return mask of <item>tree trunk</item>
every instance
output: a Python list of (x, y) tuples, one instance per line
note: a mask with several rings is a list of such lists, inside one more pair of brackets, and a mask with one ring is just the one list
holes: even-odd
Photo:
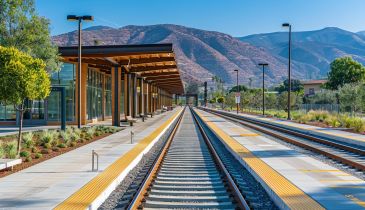
[(17, 155), (21, 154), (20, 153), (21, 147), (22, 134), (23, 122), (24, 104), (24, 103), (20, 105), (22, 106), (18, 109), (20, 117), (19, 130), (18, 136), (17, 149)]

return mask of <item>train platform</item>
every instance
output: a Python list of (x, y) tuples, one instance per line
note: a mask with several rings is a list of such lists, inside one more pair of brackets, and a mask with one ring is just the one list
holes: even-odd
[[(365, 148), (365, 135), (344, 131), (344, 128), (327, 128), (310, 125), (298, 123), (282, 119), (264, 117), (264, 116), (239, 113), (239, 115), (243, 117), (261, 121), (267, 123), (271, 124), (278, 125), (284, 128), (287, 128), (301, 132), (311, 134), (320, 137), (333, 139), (339, 142), (348, 143), (353, 145), (360, 146)], [(227, 113), (236, 114), (236, 112), (229, 112)], [(227, 111), (218, 110), (221, 112), (227, 112)]]
[(236, 157), (263, 185), (278, 206), (283, 209), (365, 209), (365, 181), (314, 158), (299, 152), (267, 137), (251, 130), (212, 114), (198, 109), (194, 109), (210, 130), (211, 130), (218, 136), (225, 145)]
[[(145, 122), (136, 123), (133, 127), (126, 127), (124, 130), (61, 155), (0, 179), (0, 209), (81, 209), (95, 209), (103, 200), (124, 177), (161, 136), (177, 118), (183, 108), (176, 108), (176, 109), (157, 115), (152, 118), (148, 118)], [(98, 171), (92, 171), (91, 154), (93, 149), (99, 154), (99, 167)], [(131, 142), (131, 131), (134, 132), (133, 142)]]

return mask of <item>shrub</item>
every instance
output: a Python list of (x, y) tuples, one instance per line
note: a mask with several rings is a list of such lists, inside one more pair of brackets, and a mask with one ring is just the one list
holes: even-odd
[(2, 143), (0, 141), (0, 159), (3, 158), (4, 154), (4, 151)]
[(303, 116), (299, 117), (298, 121), (301, 123), (306, 123), (310, 121), (311, 121), (312, 117), (311, 115), (305, 114), (306, 115), (301, 115)]
[(33, 138), (34, 136), (33, 132), (29, 132), (24, 134), (23, 133), (22, 138), (26, 148), (31, 148), (34, 144)]
[(35, 156), (36, 159), (42, 158), (43, 155), (40, 153), (36, 153)]
[(49, 143), (47, 143), (43, 145), (45, 147), (43, 148), (49, 149), (53, 146)]
[(27, 162), (31, 162), (32, 160), (33, 159), (29, 156), (27, 157), (26, 157), (25, 161)]
[(68, 130), (64, 131), (61, 131), (60, 134), (64, 142), (64, 143), (68, 145), (70, 143), (71, 139), (71, 134), (66, 131)]
[(95, 131), (95, 136), (100, 136), (104, 133), (102, 131)]
[(80, 135), (76, 133), (71, 133), (71, 141), (74, 142), (80, 139)]
[(20, 157), (29, 157), (30, 155), (31, 154), (27, 151), (21, 151), (20, 153)]
[(15, 159), (17, 156), (17, 143), (16, 141), (12, 141), (10, 142), (4, 143), (3, 146), (4, 154), (6, 158)]
[(72, 133), (75, 133), (80, 136), (81, 132), (82, 132), (81, 129), (77, 128), (78, 127), (73, 127), (73, 129)]
[(66, 144), (62, 143), (61, 143), (57, 146), (60, 148), (66, 148), (67, 147)]
[(94, 137), (95, 131), (95, 127), (91, 127), (87, 129), (86, 133), (86, 137), (89, 137), (90, 139)]
[(340, 121), (339, 121), (338, 117), (334, 116), (330, 116), (324, 120), (324, 123), (330, 126), (335, 127), (340, 127), (341, 125)]
[(39, 152), (38, 148), (34, 147), (32, 149), (32, 153), (38, 153)]
[(73, 133), (73, 128), (71, 127), (67, 127), (65, 132), (69, 134)]
[(51, 144), (53, 142), (54, 138), (54, 133), (52, 132), (47, 131), (49, 130), (45, 130), (41, 133), (40, 138), (42, 145), (49, 144)]
[(364, 120), (363, 120), (360, 118), (353, 118), (352, 121), (351, 127), (355, 130), (353, 131), (360, 132), (361, 132), (361, 133), (365, 131), (365, 125)]
[(75, 142), (71, 142), (70, 145), (72, 147), (76, 146), (77, 143)]

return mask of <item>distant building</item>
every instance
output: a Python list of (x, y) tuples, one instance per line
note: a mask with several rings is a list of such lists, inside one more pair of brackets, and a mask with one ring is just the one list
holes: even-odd
[(327, 80), (307, 80), (305, 81), (301, 81), (302, 86), (303, 84), (304, 90), (304, 94), (307, 96), (314, 95), (318, 92), (321, 91), (322, 87), (321, 87), (325, 82), (326, 84)]

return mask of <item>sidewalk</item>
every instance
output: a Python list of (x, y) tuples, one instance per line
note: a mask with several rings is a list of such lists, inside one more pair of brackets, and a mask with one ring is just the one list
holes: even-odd
[[(129, 127), (119, 132), (79, 148), (16, 173), (0, 179), (0, 209), (51, 209), (67, 198), (104, 170), (121, 156), (130, 150), (142, 139), (147, 136), (162, 124), (181, 109), (177, 108), (174, 110), (149, 118), (144, 123), (140, 122), (136, 123), (134, 127)], [(91, 151), (94, 149), (99, 155), (99, 172), (91, 172)], [(130, 143), (130, 133), (132, 129), (135, 135), (133, 144)]]

